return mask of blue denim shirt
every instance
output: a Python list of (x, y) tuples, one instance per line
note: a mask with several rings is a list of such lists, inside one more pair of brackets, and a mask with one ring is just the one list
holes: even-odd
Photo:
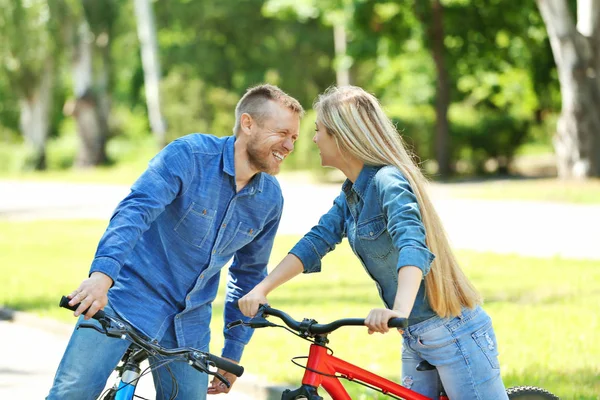
[[(168, 337), (180, 346), (192, 346), (207, 351), (210, 337), (211, 304), (216, 296), (222, 267), (233, 257), (229, 270), (224, 315), (226, 323), (245, 317), (232, 305), (266, 276), (266, 268), (283, 207), (281, 188), (275, 178), (260, 172), (237, 194), (234, 165), (234, 137), (219, 138), (209, 135), (193, 134), (175, 140), (150, 161), (148, 168), (132, 186), (130, 194), (118, 205), (100, 242), (90, 272), (99, 271), (111, 277), (115, 284), (109, 291), (109, 302), (116, 312), (148, 336), (159, 341)], [(252, 334), (252, 329), (241, 327), (225, 332), (223, 356), (238, 361)]]
[[(369, 275), (376, 283), (380, 296), (389, 309), (393, 307), (398, 285), (398, 270), (405, 266), (415, 266), (421, 269), (425, 277), (435, 256), (428, 250), (425, 239), (425, 229), (423, 225), (417, 200), (408, 182), (399, 170), (392, 166), (365, 166), (354, 183), (348, 180), (342, 185), (342, 192), (334, 201), (333, 207), (320, 219), (318, 224), (298, 242), (290, 252), (295, 255), (302, 261), (305, 273), (318, 272), (321, 268), (321, 259), (347, 236), (352, 249)], [(410, 317), (411, 324), (427, 319), (435, 315), (425, 296), (425, 283), (422, 279)]]

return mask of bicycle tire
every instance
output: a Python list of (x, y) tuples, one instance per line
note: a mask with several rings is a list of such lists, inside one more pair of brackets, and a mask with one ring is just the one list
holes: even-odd
[(508, 399), (527, 400), (561, 400), (557, 396), (546, 390), (541, 388), (530, 386), (519, 386), (507, 389)]

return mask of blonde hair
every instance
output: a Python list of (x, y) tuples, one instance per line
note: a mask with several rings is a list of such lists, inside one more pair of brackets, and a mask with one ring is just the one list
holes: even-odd
[(427, 299), (433, 310), (441, 317), (458, 316), (463, 307), (473, 308), (482, 301), (481, 296), (462, 271), (451, 248), (441, 221), (426, 191), (427, 180), (404, 145), (403, 140), (375, 97), (357, 86), (330, 87), (318, 97), (314, 105), (319, 121), (334, 138), (342, 153), (346, 152), (368, 165), (392, 165), (398, 168), (410, 184), (417, 198), (426, 232), (426, 245), (436, 256), (431, 266), (431, 270), (425, 277)]
[(256, 122), (261, 127), (263, 123), (270, 115), (270, 110), (267, 106), (269, 101), (275, 101), (302, 117), (304, 113), (304, 109), (296, 99), (290, 96), (276, 86), (268, 84), (262, 84), (248, 89), (244, 95), (236, 105), (235, 114), (236, 121), (233, 130), (235, 136), (239, 132), (240, 126), (240, 118), (243, 113), (248, 113)]

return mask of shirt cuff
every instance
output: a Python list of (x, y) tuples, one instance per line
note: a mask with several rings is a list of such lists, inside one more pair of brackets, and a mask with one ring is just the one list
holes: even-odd
[(308, 238), (303, 238), (288, 252), (294, 255), (300, 259), (303, 265), (304, 273), (312, 273), (321, 271), (321, 257), (317, 250), (313, 244)]
[(424, 278), (430, 270), (431, 264), (435, 258), (435, 255), (425, 248), (411, 246), (407, 246), (402, 248), (399, 253), (397, 268), (397, 272), (401, 268), (405, 266), (413, 266), (417, 267), (422, 270)]
[(103, 273), (108, 276), (113, 280), (113, 285), (116, 280), (122, 266), (115, 260), (109, 257), (99, 257), (93, 260), (89, 275), (90, 275), (94, 272), (99, 272)]
[(222, 352), (222, 357), (230, 359), (239, 362), (241, 359), (243, 351), (245, 347), (245, 344), (239, 341), (234, 340), (226, 338), (224, 344)]

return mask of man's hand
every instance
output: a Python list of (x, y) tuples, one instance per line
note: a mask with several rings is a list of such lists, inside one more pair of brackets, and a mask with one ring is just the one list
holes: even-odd
[(104, 308), (108, 302), (107, 293), (113, 283), (112, 279), (106, 275), (100, 272), (93, 272), (91, 276), (82, 282), (77, 289), (67, 296), (70, 300), (69, 305), (73, 306), (80, 302), (81, 304), (74, 313), (74, 316), (79, 317), (86, 309), (90, 308), (85, 315), (85, 319), (88, 320), (100, 310)]
[(259, 290), (255, 287), (256, 288), (252, 290), (246, 295), (240, 299), (239, 298), (238, 304), (241, 311), (245, 316), (250, 317), (254, 317), (256, 314), (260, 305), (264, 304), (268, 304), (266, 296), (263, 292)]
[[(365, 324), (368, 328), (368, 333), (373, 334), (374, 332), (385, 333), (389, 332), (388, 321), (392, 318), (407, 318), (407, 315), (395, 310), (391, 310), (383, 308), (376, 308), (371, 310), (365, 320)], [(398, 329), (399, 332), (402, 333), (402, 329)]]
[[(228, 380), (231, 386), (229, 388), (222, 382), (216, 377), (213, 377), (207, 390), (207, 393), (212, 395), (217, 394), (223, 393), (227, 393), (232, 389), (233, 385), (237, 378), (238, 377), (233, 374), (225, 371), (221, 369), (218, 369), (218, 373), (220, 374)], [(227, 358), (225, 359), (233, 363), (238, 364), (238, 362)]]

